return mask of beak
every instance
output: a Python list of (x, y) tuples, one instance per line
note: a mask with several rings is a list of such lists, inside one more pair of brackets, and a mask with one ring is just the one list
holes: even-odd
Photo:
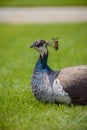
[(33, 45), (29, 45), (28, 48), (34, 48), (35, 46), (35, 44), (31, 44)]

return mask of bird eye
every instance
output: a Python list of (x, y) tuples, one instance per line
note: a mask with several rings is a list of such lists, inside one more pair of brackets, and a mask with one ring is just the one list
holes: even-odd
[(45, 43), (45, 41), (43, 40), (39, 40), (41, 41), (37, 41), (35, 44), (35, 46), (39, 48), (40, 47), (44, 45)]

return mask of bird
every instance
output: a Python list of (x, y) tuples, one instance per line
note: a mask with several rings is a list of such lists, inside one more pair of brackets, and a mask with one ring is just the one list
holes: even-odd
[(55, 48), (56, 51), (57, 49), (58, 51), (59, 47), (58, 39), (53, 37), (51, 41), (39, 40), (38, 40), (34, 42), (28, 47), (33, 48), (37, 51), (38, 51), (40, 56), (39, 57), (34, 68), (31, 79), (31, 86), (32, 92), (36, 99), (42, 102), (49, 103), (67, 104), (82, 105), (87, 105), (87, 65), (72, 66), (70, 67), (63, 68), (57, 71), (54, 70), (49, 67), (47, 63), (48, 59), (48, 54), (49, 56), (48, 50), (48, 46), (51, 46)]

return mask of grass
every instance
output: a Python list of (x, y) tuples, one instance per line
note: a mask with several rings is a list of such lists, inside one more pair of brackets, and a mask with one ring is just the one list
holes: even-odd
[(30, 86), (30, 78), (37, 59), (38, 57), (38, 53), (31, 49), (28, 49), (27, 46), (37, 39), (44, 39), (48, 40), (52, 37), (58, 36), (59, 38), (60, 45), (60, 49), (57, 53), (53, 48), (49, 48), (49, 54), (50, 52), (48, 64), (54, 69), (57, 70), (64, 67), (69, 66), (84, 64), (87, 64), (87, 23), (82, 23), (84, 24), (57, 24), (43, 25), (16, 25), (0, 24), (0, 126), (1, 130), (56, 130), (86, 130), (87, 128), (87, 106), (76, 106), (70, 105), (72, 106), (65, 105), (49, 104), (45, 104), (40, 102), (36, 100), (32, 94)]
[(24, 6), (28, 7), (37, 6), (87, 6), (87, 0), (70, 0), (72, 1), (66, 0), (61, 0), (63, 1), (57, 0), (49, 0), (45, 1), (41, 0), (14, 0), (16, 1), (10, 0), (0, 0), (0, 6)]

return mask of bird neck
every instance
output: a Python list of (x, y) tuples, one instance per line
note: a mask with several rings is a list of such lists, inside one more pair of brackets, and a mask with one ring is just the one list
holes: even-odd
[(46, 72), (50, 70), (51, 70), (49, 66), (47, 65), (48, 57), (48, 50), (46, 55), (45, 52), (43, 56), (40, 55), (40, 56), (37, 62), (35, 67), (35, 71), (37, 71), (40, 72), (38, 71), (42, 72), (46, 71)]

